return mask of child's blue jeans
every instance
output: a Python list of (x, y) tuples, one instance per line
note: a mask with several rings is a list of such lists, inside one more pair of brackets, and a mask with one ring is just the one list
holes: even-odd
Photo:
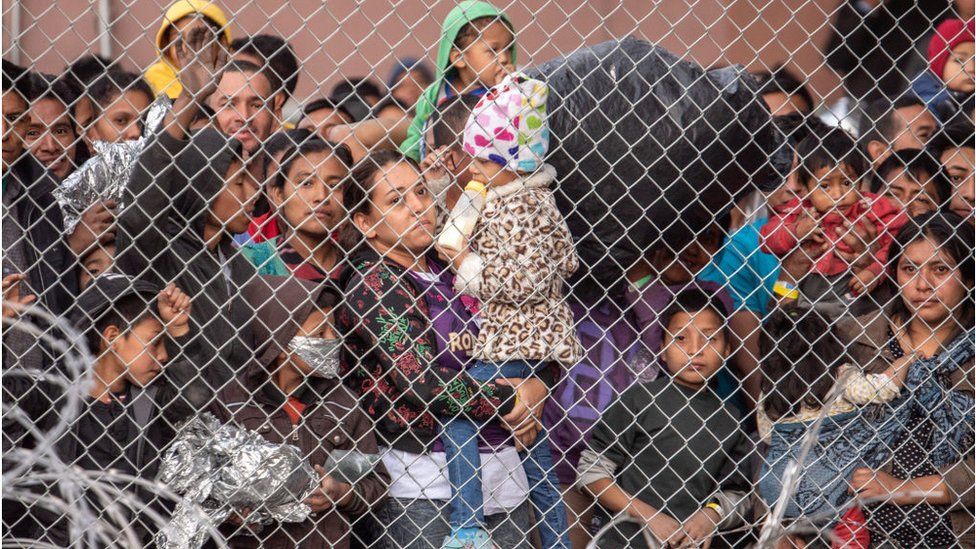
[[(479, 425), (464, 417), (457, 417), (446, 423), (442, 437), (448, 464), (449, 477), (452, 487), (452, 498), (450, 504), (450, 524), (452, 529), (467, 528), (483, 528), (485, 523), (484, 500), (480, 470), (481, 465), (478, 444)], [(542, 430), (528, 450), (528, 460), (523, 452), (523, 466), (530, 486), (530, 499), (540, 516), (538, 522), (542, 546), (548, 549), (557, 548), (570, 549), (566, 512), (562, 501), (547, 434)], [(478, 361), (465, 372), (477, 381), (489, 381), (498, 378), (528, 378), (543, 364), (538, 362), (516, 361), (495, 364)]]

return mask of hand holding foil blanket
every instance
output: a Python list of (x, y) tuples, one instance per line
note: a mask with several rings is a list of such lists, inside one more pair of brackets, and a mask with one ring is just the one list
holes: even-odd
[[(318, 476), (298, 448), (290, 445), (269, 443), (257, 433), (232, 424), (222, 425), (212, 414), (204, 413), (189, 420), (182, 425), (173, 443), (162, 458), (158, 479), (184, 497), (166, 527), (157, 535), (156, 542), (160, 548), (200, 548), (207, 537), (208, 526), (217, 526), (227, 518), (233, 509), (253, 509), (246, 519), (247, 523), (300, 522), (308, 519), (311, 509), (303, 502), (319, 484)], [(194, 511), (196, 504), (205, 510), (206, 518)]]
[(66, 178), (53, 192), (63, 213), (65, 234), (71, 234), (84, 211), (99, 201), (114, 200), (121, 211), (123, 193), (138, 158), (146, 144), (157, 129), (171, 106), (167, 97), (161, 97), (151, 105), (146, 115), (143, 135), (138, 139), (113, 143), (98, 141), (94, 142), (95, 155)]

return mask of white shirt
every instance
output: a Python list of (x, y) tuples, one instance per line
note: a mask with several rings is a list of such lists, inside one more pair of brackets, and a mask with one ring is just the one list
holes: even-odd
[[(451, 500), (451, 488), (447, 470), (446, 453), (436, 452), (421, 455), (389, 448), (381, 448), (382, 460), (392, 478), (388, 495), (401, 499)], [(528, 482), (519, 456), (514, 447), (507, 446), (499, 448), (495, 453), (481, 453), (481, 471), (486, 515), (507, 513), (519, 507), (527, 498), (529, 493)]]

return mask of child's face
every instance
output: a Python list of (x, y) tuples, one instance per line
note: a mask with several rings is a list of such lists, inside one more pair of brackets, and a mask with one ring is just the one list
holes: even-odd
[(463, 89), (474, 83), (479, 83), (486, 88), (490, 88), (499, 84), (509, 74), (515, 70), (512, 55), (514, 36), (505, 23), (501, 21), (494, 21), (482, 30), (473, 41), (459, 52), (456, 50), (452, 57), (454, 66), (457, 70)]
[(970, 224), (974, 223), (973, 213), (976, 202), (976, 174), (973, 169), (976, 165), (976, 151), (971, 147), (966, 146), (958, 148), (951, 148), (944, 151), (939, 160), (948, 174), (952, 187), (952, 193), (950, 198), (949, 209), (967, 220)]
[(942, 78), (946, 85), (951, 90), (967, 93), (972, 93), (976, 88), (974, 81), (974, 46), (974, 42), (962, 42), (952, 49), (943, 70)]
[(129, 90), (115, 98), (101, 113), (88, 130), (88, 135), (91, 140), (99, 140), (107, 142), (119, 142), (127, 140), (134, 140), (140, 137), (142, 132), (141, 116), (149, 107), (151, 99), (140, 91)]
[(282, 187), (272, 187), (270, 194), (272, 201), (289, 226), (304, 234), (325, 238), (335, 229), (344, 218), (345, 211), (342, 205), (342, 195), (341, 184), (348, 174), (348, 169), (333, 155), (327, 151), (308, 154), (295, 160), (290, 167), (287, 180)]
[(807, 197), (817, 212), (824, 214), (837, 210), (843, 210), (853, 205), (861, 198), (856, 188), (856, 178), (854, 173), (845, 163), (833, 168), (827, 167), (817, 170), (808, 185), (807, 192)]
[(115, 244), (101, 244), (90, 251), (82, 260), (82, 267), (79, 273), (79, 285), (82, 290), (86, 288), (95, 277), (111, 269), (114, 262), (114, 257), (116, 249)]
[(146, 386), (161, 373), (164, 364), (168, 359), (163, 339), (164, 329), (160, 321), (154, 315), (150, 315), (138, 322), (126, 333), (117, 335), (111, 344), (111, 349), (119, 363), (123, 367), (124, 375), (128, 381), (140, 387)]
[(724, 363), (729, 353), (729, 345), (725, 333), (722, 329), (723, 321), (711, 308), (698, 311), (677, 313), (671, 319), (665, 331), (663, 345), (663, 360), (676, 383), (693, 388), (700, 388), (713, 376)]
[(257, 180), (251, 170), (244, 167), (242, 162), (236, 160), (231, 163), (224, 187), (216, 197), (210, 207), (213, 222), (222, 226), (225, 231), (232, 234), (240, 234), (247, 230), (254, 207), (254, 201), (258, 192)]

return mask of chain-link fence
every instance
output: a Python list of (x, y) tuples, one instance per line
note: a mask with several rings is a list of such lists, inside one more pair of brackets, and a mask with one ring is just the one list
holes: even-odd
[(724, 547), (973, 547), (974, 38), (972, 1), (634, 2), (327, 2), (104, 0), (82, 3), (21, 0), (3, 6), (3, 545), (14, 547), (368, 547), (387, 548)]

